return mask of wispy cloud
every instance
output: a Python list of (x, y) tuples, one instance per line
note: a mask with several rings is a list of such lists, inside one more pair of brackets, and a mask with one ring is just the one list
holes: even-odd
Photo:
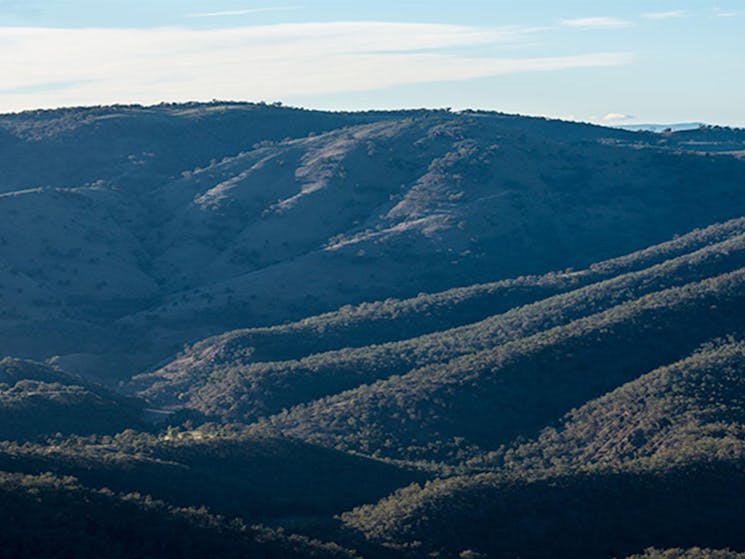
[[(166, 99), (175, 101), (216, 98), (266, 100), (380, 89), (399, 85), (462, 80), (524, 72), (558, 71), (563, 69), (617, 66), (631, 62), (631, 54), (619, 52), (594, 52), (567, 56), (530, 58), (470, 56), (459, 47), (512, 45), (532, 39), (532, 31), (517, 29), (487, 29), (465, 26), (405, 23), (343, 22), (274, 25), (204, 30), (173, 28), (151, 29), (90, 29), (0, 28), (0, 36), (6, 44), (0, 62), (4, 92), (0, 97), (0, 111), (35, 107), (124, 102), (155, 103)], [(81, 82), (73, 86), (53, 91), (34, 91), (36, 85)]]
[(37, 93), (45, 93), (63, 90), (78, 87), (90, 82), (84, 81), (61, 81), (59, 82), (48, 82), (18, 86), (11, 88), (0, 88), (0, 96), (13, 95), (21, 94), (25, 95)]
[(633, 25), (630, 21), (614, 17), (584, 17), (586, 18), (564, 19), (559, 22), (564, 26), (583, 29), (612, 29), (629, 27)]
[(722, 8), (717, 7), (716, 9), (715, 7), (715, 14), (717, 17), (728, 18), (736, 17), (738, 15), (737, 12), (722, 9)]
[(294, 6), (281, 6), (279, 7), (272, 7), (252, 8), (236, 10), (196, 13), (186, 14), (185, 17), (192, 18), (206, 18), (223, 17), (247, 15), (267, 12), (286, 11), (296, 9)]
[(673, 10), (675, 11), (653, 12), (642, 14), (642, 17), (649, 20), (665, 20), (685, 18), (689, 16), (689, 12), (682, 10)]

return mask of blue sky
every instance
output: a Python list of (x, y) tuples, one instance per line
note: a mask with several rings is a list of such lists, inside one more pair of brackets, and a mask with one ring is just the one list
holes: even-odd
[(344, 109), (423, 107), (480, 108), (615, 124), (638, 122), (702, 122), (745, 126), (745, 2), (741, 0), (627, 0), (623, 2), (540, 0), (504, 1), (500, 0), (343, 2), (335, 0), (290, 0), (275, 2), (231, 0), (0, 0), (0, 111), (91, 104), (222, 99), (264, 100), (315, 108)]

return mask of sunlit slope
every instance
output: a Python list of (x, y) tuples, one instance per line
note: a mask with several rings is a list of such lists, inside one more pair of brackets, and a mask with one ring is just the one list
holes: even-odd
[(302, 406), (264, 421), (266, 427), (311, 441), (396, 458), (412, 458), (456, 460), (478, 449), (492, 449), (519, 436), (530, 436), (571, 409), (651, 370), (680, 358), (714, 337), (740, 333), (745, 326), (743, 308), (745, 271), (741, 270), (652, 293), (560, 326), (486, 350), (453, 359), (448, 363), (431, 365)]
[[(236, 332), (202, 342), (160, 370), (134, 379), (131, 386), (143, 397), (158, 405), (186, 407), (207, 415), (234, 420), (252, 420), (311, 400), (404, 373), (419, 367), (447, 362), (456, 357), (489, 349), (578, 319), (657, 291), (739, 269), (745, 262), (745, 237), (735, 228), (721, 241), (639, 270), (623, 273), (642, 257), (625, 257), (622, 268), (619, 261), (600, 264), (580, 273), (524, 279), (538, 285), (575, 286), (616, 273), (620, 275), (502, 313), (471, 324), (406, 340), (314, 354), (292, 361), (258, 362), (255, 355), (273, 351), (279, 355), (284, 346), (291, 355), (315, 339), (317, 348), (332, 345), (337, 340), (339, 324), (347, 334), (362, 330), (360, 338), (365, 339), (367, 315), (375, 325), (379, 307), (406, 309), (402, 317), (391, 316), (378, 335), (395, 339), (400, 337), (397, 326), (405, 330), (420, 317), (425, 322), (431, 314), (427, 306), (416, 313), (418, 300), (375, 304), (357, 309), (350, 328), (343, 320), (349, 311), (307, 319), (301, 323), (274, 329)], [(438, 295), (442, 305), (449, 296), (456, 313), (463, 300), (465, 289)], [(481, 299), (484, 286), (474, 286), (469, 292)], [(504, 292), (494, 291), (494, 305), (504, 301)], [(348, 345), (357, 345), (358, 339), (349, 336)], [(323, 336), (328, 330), (331, 340)], [(511, 283), (520, 286), (520, 279)]]

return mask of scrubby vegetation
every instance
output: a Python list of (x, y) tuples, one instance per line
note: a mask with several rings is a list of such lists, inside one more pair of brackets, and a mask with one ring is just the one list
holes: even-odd
[(535, 441), (513, 444), (508, 448), (470, 463), (470, 468), (493, 471), (453, 477), (403, 489), (376, 505), (363, 507), (344, 516), (348, 525), (363, 532), (368, 538), (406, 549), (455, 552), (474, 548), (490, 557), (601, 556), (619, 556), (650, 545), (687, 546), (696, 545), (745, 547), (741, 522), (745, 492), (745, 429), (745, 343), (732, 342), (705, 348), (685, 360), (650, 373), (567, 415), (563, 427), (546, 429)]
[(713, 337), (739, 332), (745, 327), (742, 302), (744, 272), (740, 271), (684, 286), (660, 291), (581, 319), (494, 348), (457, 358), (445, 364), (426, 367), (303, 406), (265, 421), (267, 428), (327, 445), (401, 459), (431, 459), (457, 461), (468, 453), (496, 447), (515, 438), (532, 434), (576, 406), (657, 367), (678, 359)]
[(6, 358), (0, 361), (0, 439), (32, 439), (57, 433), (72, 434), (112, 434), (127, 428), (142, 428), (146, 425), (142, 419), (143, 402), (117, 395), (102, 387), (89, 384), (82, 379), (41, 364), (22, 360)]
[(276, 521), (292, 517), (328, 517), (363, 503), (378, 500), (402, 485), (430, 477), (420, 472), (287, 439), (249, 436), (241, 426), (227, 427), (212, 425), (196, 430), (172, 428), (156, 435), (128, 430), (114, 436), (58, 437), (34, 444), (13, 442), (0, 443), (0, 470), (38, 475), (48, 472), (61, 476), (74, 476), (89, 487), (106, 488), (125, 493), (140, 492), (179, 506), (206, 506), (219, 513), (253, 520)]
[[(211, 339), (199, 344), (187, 354), (157, 372), (135, 378), (132, 386), (139, 389), (139, 395), (160, 405), (180, 405), (196, 410), (206, 416), (245, 421), (278, 412), (295, 405), (404, 373), (416, 368), (434, 364), (444, 364), (456, 357), (479, 352), (561, 325), (655, 291), (737, 269), (745, 263), (745, 237), (737, 229), (726, 240), (654, 265), (646, 269), (630, 272), (496, 315), (475, 323), (407, 340), (316, 354), (292, 361), (255, 362), (253, 347), (247, 349), (244, 343), (255, 338), (249, 334), (236, 334), (226, 342), (225, 338)], [(595, 270), (619, 270), (618, 262), (596, 265)], [(392, 322), (386, 332), (395, 339), (397, 322)], [(597, 272), (587, 271), (576, 275), (593, 277)], [(624, 263), (629, 269), (636, 260), (630, 257)], [(540, 280), (548, 283), (555, 277), (549, 276)], [(331, 316), (338, 322), (340, 312)], [(296, 351), (301, 344), (290, 344)], [(235, 351), (236, 342), (241, 349)]]
[(250, 527), (237, 520), (229, 520), (211, 515), (202, 508), (177, 509), (136, 493), (121, 495), (105, 489), (91, 490), (81, 485), (73, 478), (48, 475), (28, 476), (0, 473), (0, 498), (3, 503), (0, 513), (3, 528), (0, 532), (0, 554), (4, 557), (29, 557), (124, 558), (168, 557), (199, 558), (209, 556), (232, 558), (254, 557), (276, 559), (299, 557), (339, 559), (356, 557), (354, 553), (333, 544), (326, 544), (261, 528)]

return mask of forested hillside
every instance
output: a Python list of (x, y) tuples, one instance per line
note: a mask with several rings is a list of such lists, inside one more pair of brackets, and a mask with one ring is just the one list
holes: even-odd
[[(739, 269), (745, 262), (745, 235), (732, 222), (728, 239), (665, 261), (665, 246), (658, 248), (660, 262), (648, 260), (651, 250), (616, 262), (603, 263), (583, 272), (524, 280), (544, 284), (575, 286), (601, 279), (591, 284), (466, 325), (406, 340), (313, 354), (292, 361), (264, 362), (256, 358), (277, 342), (272, 335), (284, 340), (296, 351), (313, 338), (307, 326), (319, 322), (323, 324), (320, 339), (331, 329), (329, 343), (335, 339), (334, 325), (353, 312), (343, 312), (305, 321), (299, 326), (291, 325), (276, 330), (239, 332), (202, 342), (160, 371), (134, 378), (133, 387), (143, 387), (139, 395), (162, 405), (186, 405), (207, 415), (244, 420), (288, 408), (293, 405), (403, 373), (424, 365), (444, 364), (454, 358), (493, 348), (610, 308), (654, 292)], [(420, 311), (411, 311), (391, 319), (385, 331), (399, 332), (398, 324), (411, 325), (421, 316), (426, 320), (432, 315), (427, 305)], [(499, 290), (487, 299), (482, 286), (475, 286), (467, 292), (478, 298), (482, 313), (491, 300), (504, 301), (504, 296)], [(461, 290), (440, 295), (442, 300), (451, 300), (455, 314), (465, 298)], [(391, 308), (417, 309), (419, 300), (387, 304)], [(361, 307), (355, 314), (355, 323), (366, 324), (365, 317), (374, 314)], [(623, 273), (641, 263), (654, 265), (644, 269)], [(356, 338), (347, 326), (349, 345), (355, 345)], [(722, 232), (716, 226), (707, 233)], [(602, 280), (614, 272), (618, 276)]]
[(547, 428), (537, 439), (494, 453), (468, 465), (476, 470), (492, 470), (406, 488), (373, 507), (364, 507), (346, 515), (346, 522), (370, 536), (402, 544), (418, 541), (428, 548), (477, 549), (495, 557), (545, 557), (548, 550), (552, 556), (601, 556), (610, 545), (616, 554), (651, 545), (686, 546), (698, 543), (713, 547), (732, 545), (742, 549), (743, 458), (745, 406), (745, 346), (741, 341), (709, 346), (680, 362), (655, 370), (568, 414), (559, 428)]
[(257, 104), (218, 103), (102, 107), (0, 114), (0, 557), (208, 557), (441, 559), (740, 559), (745, 551), (745, 148), (745, 130), (711, 127), (658, 134), (478, 111), (320, 112)]
[(113, 434), (127, 428), (143, 428), (143, 402), (116, 394), (107, 389), (87, 382), (80, 378), (42, 364), (10, 358), (0, 359), (0, 439), (32, 439), (45, 435), (64, 434)]
[(149, 107), (108, 107), (34, 112), (0, 117), (3, 145), (0, 175), (0, 297), (2, 303), (0, 353), (40, 360), (59, 355), (66, 368), (118, 381), (171, 355), (187, 343), (234, 328), (269, 326), (368, 301), (401, 298), (528, 275), (579, 268), (666, 241), (689, 231), (742, 216), (745, 162), (725, 153), (745, 141), (741, 131), (700, 131), (702, 143), (691, 141), (691, 132), (665, 136), (483, 112), (411, 111), (380, 113), (327, 113), (258, 105), (219, 103)]
[(271, 559), (298, 557), (338, 559), (357, 557), (354, 553), (333, 544), (326, 544), (261, 528), (253, 528), (236, 521), (228, 521), (211, 515), (203, 509), (177, 509), (138, 494), (119, 495), (108, 490), (94, 491), (79, 485), (74, 478), (61, 478), (50, 475), (28, 476), (0, 473), (0, 494), (4, 506), (0, 511), (3, 529), (0, 533), (3, 557), (51, 557), (70, 556), (84, 558), (108, 557), (126, 559), (134, 557), (202, 557), (214, 555), (227, 558), (257, 557)]

